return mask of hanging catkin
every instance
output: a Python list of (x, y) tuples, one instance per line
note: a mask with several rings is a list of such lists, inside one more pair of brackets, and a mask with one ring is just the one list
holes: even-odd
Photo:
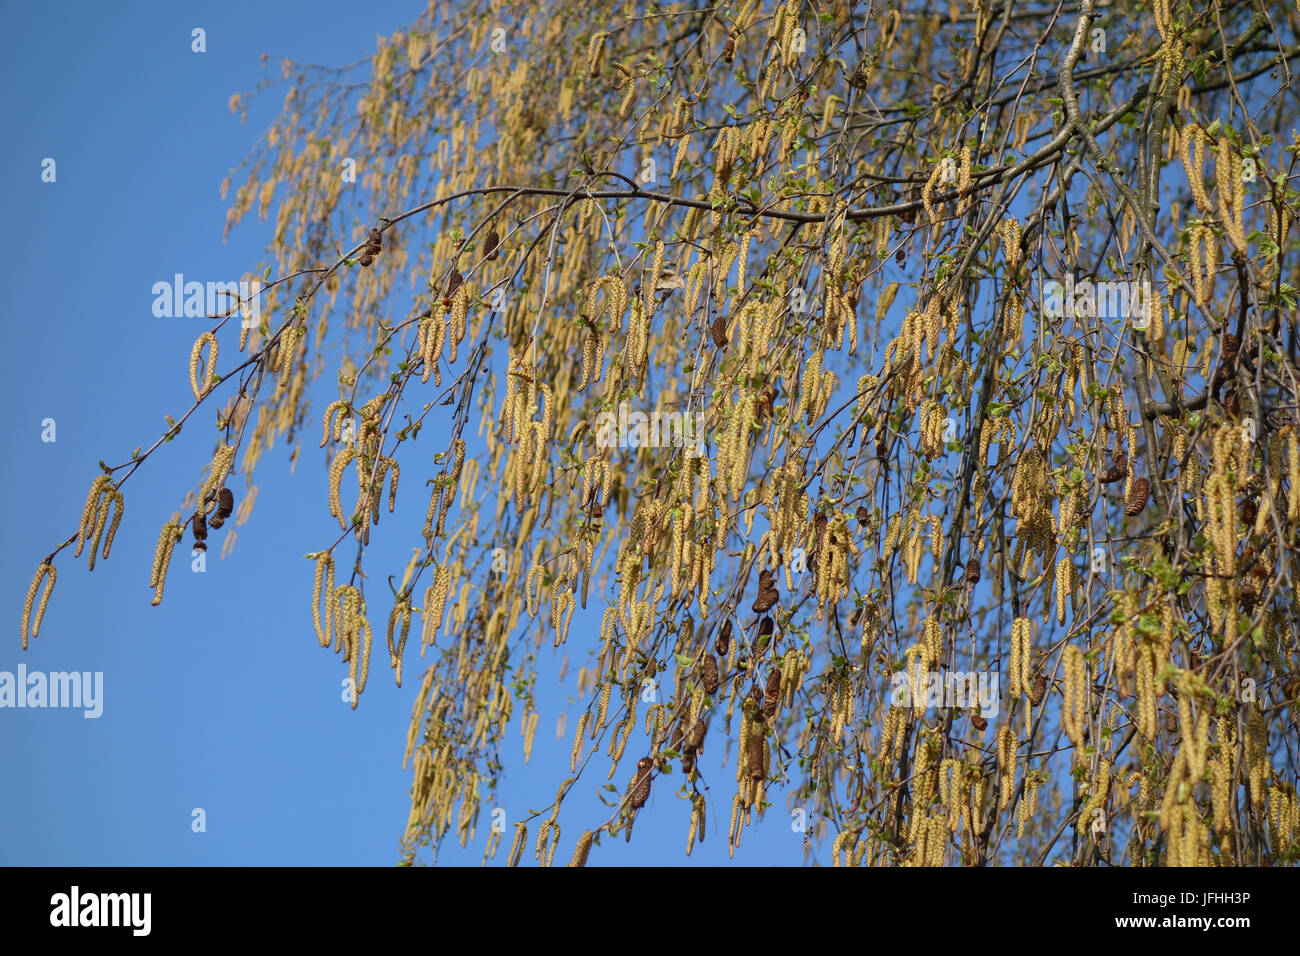
[(1062, 710), (1062, 723), (1075, 749), (1076, 760), (1083, 760), (1084, 736), (1084, 722), (1086, 718), (1086, 666), (1083, 653), (1075, 645), (1067, 645), (1063, 658), (1064, 688)]
[[(203, 332), (196, 341), (192, 349), (189, 366), (189, 375), (192, 390), (196, 400), (201, 400), (210, 388), (214, 379), (218, 353), (218, 345), (216, 337), (210, 332)], [(203, 378), (200, 382), (198, 375), (201, 351), (206, 344), (209, 349)]]
[[(38, 568), (27, 592), (22, 619), (22, 649), (27, 651), (29, 638), (29, 623), (31, 624), (30, 637), (38, 636), (41, 623), (56, 580), (56, 570), (50, 562), (43, 562)], [(32, 617), (32, 607), (38, 590), (43, 582), (45, 586), (33, 621)]]

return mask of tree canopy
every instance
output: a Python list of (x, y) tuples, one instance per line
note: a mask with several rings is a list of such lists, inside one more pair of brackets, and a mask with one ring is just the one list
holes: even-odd
[[(670, 3), (437, 2), (361, 61), (337, 68), (292, 63), (229, 105), (237, 112), (282, 85), (283, 109), (230, 180), (229, 230), (254, 211), (275, 226), (256, 306), (238, 293), (195, 344), (189, 370), (196, 401), (153, 446), (95, 476), (76, 532), (42, 562), (23, 613), (23, 646), (38, 630), (60, 559), (108, 557), (130, 480), (186, 423), (217, 415), (212, 462), (161, 530), (150, 583), (159, 602), (176, 545), (252, 519), (258, 462), (278, 441), (327, 449), (330, 492), (311, 554), (311, 611), (318, 644), (342, 655), (357, 706), (366, 687), (375, 631), (383, 629), (393, 678), (414, 696), (406, 749), (413, 776), (403, 862), (417, 862), (482, 827), (510, 747), (530, 748), (554, 681), (576, 701), (571, 756), (532, 812), (490, 838), (487, 855), (585, 864), (659, 794), (654, 813), (680, 816), (689, 850), (715, 814), (734, 848), (763, 813), (789, 816), (836, 865), (1259, 865), (1300, 859), (1296, 721), (1300, 658), (1294, 576), (1300, 566), (1300, 421), (1297, 417), (1297, 94), (1300, 6), (1267, 0), (969, 3), (734, 0)], [(372, 567), (365, 549), (380, 534), (410, 541), (407, 567)], [(567, 795), (609, 788), (600, 819), (570, 813)]]

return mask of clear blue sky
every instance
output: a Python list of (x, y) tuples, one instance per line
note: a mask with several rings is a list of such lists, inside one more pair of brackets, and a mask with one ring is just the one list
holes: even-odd
[[(231, 93), (249, 90), (284, 57), (322, 64), (351, 63), (420, 11), (420, 3), (227, 0), (221, 3), (20, 4), (4, 0), (1, 75), (5, 90), (0, 154), (5, 346), (0, 355), (7, 399), (0, 407), (7, 454), (0, 485), (7, 512), (0, 551), (0, 670), (103, 672), (103, 716), (87, 720), (76, 710), (0, 709), (0, 864), (63, 865), (393, 864), (407, 814), (410, 774), (400, 767), (420, 667), (417, 634), (407, 647), (406, 688), (395, 688), (379, 647), (370, 683), (355, 713), (339, 699), (346, 667), (316, 644), (308, 614), (312, 565), (302, 558), (337, 534), (327, 510), (322, 452), (309, 439), (293, 475), (282, 446), (262, 460), (257, 508), (224, 562), (218, 534), (203, 575), (176, 556), (161, 607), (150, 607), (149, 569), (159, 527), (178, 506), (212, 451), (211, 412), (203, 408), (182, 435), (125, 483), (126, 515), (110, 558), (88, 574), (85, 560), (60, 553), (58, 583), (39, 637), (21, 652), (18, 625), (28, 583), (41, 558), (73, 532), (99, 459), (118, 465), (162, 433), (164, 413), (179, 415), (190, 404), (187, 359), (202, 320), (153, 317), (151, 286), (176, 274), (234, 280), (260, 262), (267, 233), (251, 218), (222, 243), (225, 211), (218, 184), (244, 158), (283, 97), (280, 91), (256, 101), (245, 126), (226, 107)], [(523, 766), (518, 727), (511, 727), (507, 781), (500, 799), (510, 822), (550, 802), (565, 770), (576, 709), (560, 742), (553, 731), (569, 692), (552, 683), (542, 691), (542, 715), (531, 765)], [(591, 856), (591, 864), (683, 864), (689, 804), (674, 797), (671, 777), (659, 781), (631, 845), (608, 842)], [(748, 830), (736, 863), (800, 863), (801, 843), (779, 798), (765, 821)], [(702, 762), (713, 782), (717, 812), (691, 864), (723, 863), (733, 775), (716, 744)], [(602, 757), (566, 805), (557, 863), (567, 859), (578, 833), (603, 819), (593, 793), (606, 775)], [(367, 558), (400, 573), (410, 535), (391, 525)], [(487, 838), (487, 809), (473, 845), (446, 847), (440, 862), (478, 864)], [(207, 53), (190, 52), (192, 28), (207, 32)], [(57, 162), (57, 183), (40, 181), (45, 157)], [(206, 833), (191, 832), (192, 809), (206, 811)], [(57, 441), (40, 441), (45, 418), (56, 420)], [(388, 608), (370, 612), (380, 631)]]

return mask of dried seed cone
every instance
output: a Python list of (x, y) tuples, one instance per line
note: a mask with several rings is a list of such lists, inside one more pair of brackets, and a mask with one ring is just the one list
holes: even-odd
[(765, 613), (775, 605), (779, 597), (779, 593), (775, 583), (773, 571), (765, 569), (760, 572), (758, 595), (752, 607), (753, 613)]
[(629, 784), (625, 797), (625, 802), (627, 813), (627, 827), (625, 837), (625, 842), (630, 842), (636, 812), (644, 806), (648, 799), (651, 785), (651, 773), (653, 766), (653, 760), (649, 757), (642, 757), (637, 764), (637, 770)]
[(1127, 458), (1122, 452), (1114, 456), (1113, 464), (1098, 477), (1101, 484), (1111, 484), (1122, 480), (1128, 476), (1128, 463)]
[(1040, 673), (1034, 680), (1029, 692), (1030, 701), (1035, 706), (1039, 705), (1042, 701), (1045, 695), (1047, 686), (1047, 679), (1045, 675)]
[(500, 237), (496, 230), (492, 229), (487, 234), (484, 244), (484, 257), (486, 261), (495, 261), (499, 256)]
[(747, 765), (750, 778), (754, 780), (762, 780), (766, 777), (765, 754), (765, 735), (762, 724), (755, 723), (752, 727), (746, 743), (747, 749)]
[(463, 284), (464, 279), (461, 273), (457, 269), (453, 268), (449, 275), (446, 286), (446, 298), (450, 299)]
[(978, 557), (972, 556), (966, 564), (965, 573), (965, 582), (972, 586), (979, 583), (981, 579), (981, 569)]
[(652, 761), (650, 757), (642, 757), (637, 764), (637, 771), (629, 787), (629, 794), (628, 807), (635, 810), (643, 807), (647, 801), (650, 792)]
[(732, 621), (728, 618), (724, 623), (718, 637), (715, 642), (714, 649), (718, 656), (725, 658), (729, 649), (733, 626)]
[(710, 333), (713, 341), (717, 348), (722, 349), (726, 348), (728, 344), (726, 332), (727, 323), (724, 315), (718, 315), (714, 320), (710, 328)]
[(702, 751), (702, 747), (706, 736), (708, 724), (705, 719), (701, 717), (694, 724), (689, 735), (686, 739), (686, 745), (689, 750), (695, 753)]
[(359, 253), (358, 260), (363, 267), (368, 267), (382, 251), (382, 232), (377, 228), (372, 228), (369, 232), (366, 243)]
[(719, 670), (717, 660), (713, 655), (708, 655), (704, 658), (703, 667), (703, 685), (706, 695), (713, 696), (717, 691), (720, 685)]
[(1149, 480), (1144, 477), (1135, 480), (1125, 506), (1124, 513), (1130, 517), (1139, 515), (1145, 509), (1150, 489)]
[(763, 707), (763, 714), (766, 719), (770, 719), (775, 716), (780, 706), (781, 691), (781, 670), (773, 669), (769, 674), (766, 682)]

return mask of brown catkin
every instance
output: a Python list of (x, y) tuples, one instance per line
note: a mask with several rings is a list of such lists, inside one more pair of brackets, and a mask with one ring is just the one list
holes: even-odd
[(1029, 693), (1030, 702), (1035, 706), (1039, 705), (1042, 701), (1045, 695), (1047, 686), (1047, 679), (1045, 674), (1040, 673), (1035, 678)]
[(768, 675), (764, 694), (763, 711), (764, 719), (770, 719), (775, 716), (780, 707), (781, 693), (781, 679), (782, 675), (780, 669), (772, 669)]
[(1145, 508), (1149, 493), (1149, 480), (1144, 476), (1134, 481), (1126, 502), (1124, 510), (1125, 515), (1131, 517), (1139, 515)]
[(765, 753), (765, 729), (761, 723), (753, 722), (746, 743), (747, 748), (746, 765), (750, 779), (755, 780), (762, 780), (766, 776)]
[(703, 662), (703, 685), (706, 695), (712, 697), (717, 691), (720, 685), (719, 671), (717, 660), (713, 655), (706, 655)]

